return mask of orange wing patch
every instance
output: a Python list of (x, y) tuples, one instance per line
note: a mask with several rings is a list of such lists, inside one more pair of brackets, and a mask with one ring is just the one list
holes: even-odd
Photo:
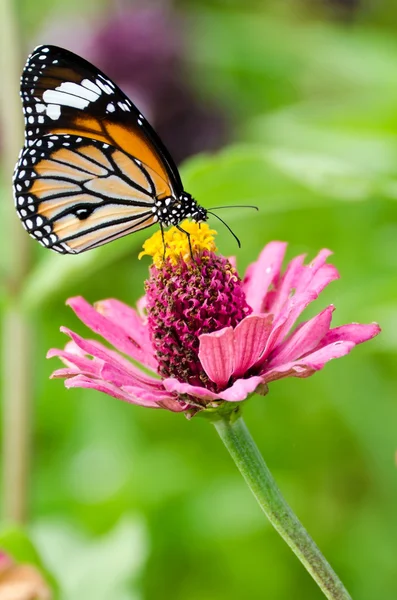
[(98, 235), (98, 231), (91, 231), (84, 233), (73, 239), (67, 240), (67, 246), (75, 252), (81, 252), (108, 242), (138, 230), (148, 227), (154, 223), (154, 219), (153, 215), (149, 215), (146, 219), (144, 217), (135, 224), (121, 223), (110, 225)]
[(103, 166), (105, 169), (112, 170), (112, 166), (107, 158), (103, 152), (98, 148), (92, 145), (88, 146), (84, 146), (78, 149), (80, 154)]
[[(109, 204), (97, 207), (88, 220), (79, 220), (75, 215), (67, 215), (57, 220), (53, 229), (54, 233), (63, 238), (76, 235), (88, 229), (99, 227), (104, 227), (111, 228), (110, 224), (115, 221), (115, 226), (119, 220), (128, 219), (134, 219), (142, 215), (152, 216), (147, 210), (140, 207), (134, 207)], [(125, 222), (121, 224), (126, 228)]]
[(83, 193), (74, 195), (71, 197), (62, 197), (55, 199), (49, 198), (41, 202), (40, 203), (37, 211), (39, 215), (51, 219), (56, 219), (60, 213), (69, 207), (76, 204), (98, 204), (98, 198), (92, 195)]
[(97, 177), (106, 176), (109, 170), (88, 159), (83, 156), (81, 156), (79, 152), (73, 151), (66, 148), (61, 148), (53, 153), (51, 156), (52, 159), (56, 160), (86, 172), (86, 173)]
[(133, 187), (116, 175), (111, 175), (105, 178), (94, 178), (84, 184), (86, 189), (96, 194), (99, 194), (107, 198), (142, 202), (153, 206), (153, 200), (149, 195), (141, 192)]
[(131, 158), (122, 152), (116, 151), (112, 154), (112, 158), (116, 165), (125, 176), (131, 180), (134, 181), (141, 187), (151, 193), (151, 188), (150, 183), (142, 171), (137, 164), (132, 161)]
[[(91, 116), (82, 114), (77, 117), (71, 122), (71, 126), (66, 129), (53, 128), (50, 133), (59, 135), (64, 134), (79, 136), (90, 137), (98, 141), (106, 143), (121, 150), (126, 153), (121, 170), (134, 170), (134, 163), (128, 165), (124, 162), (131, 156), (139, 160), (150, 172), (150, 176), (154, 180), (156, 191), (156, 195), (160, 197), (167, 197), (173, 195), (172, 187), (163, 160), (147, 142), (139, 129), (109, 122), (105, 119), (100, 121)], [(88, 156), (86, 149), (84, 153)], [(136, 178), (130, 176), (131, 180)]]
[(169, 179), (163, 163), (151, 147), (147, 143), (138, 130), (134, 130), (118, 124), (108, 123), (104, 120), (103, 123), (107, 136), (111, 144), (118, 147), (128, 154), (135, 157), (160, 176), (166, 183)]
[(34, 194), (39, 200), (43, 200), (48, 197), (60, 194), (66, 194), (77, 193), (81, 191), (80, 185), (65, 180), (59, 179), (44, 178), (34, 180), (33, 184), (29, 190), (29, 193)]
[(43, 160), (36, 166), (35, 171), (39, 175), (47, 177), (62, 177), (76, 180), (77, 181), (82, 181), (86, 180), (89, 173), (73, 167), (67, 164), (59, 162), (56, 160), (48, 159)]

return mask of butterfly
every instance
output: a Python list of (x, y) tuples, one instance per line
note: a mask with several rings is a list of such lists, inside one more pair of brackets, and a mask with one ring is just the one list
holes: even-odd
[(182, 220), (189, 217), (196, 222), (207, 221), (207, 209), (202, 207), (184, 190), (178, 170), (171, 156), (150, 124), (122, 91), (105, 75), (94, 66), (74, 53), (55, 46), (43, 45), (36, 48), (28, 58), (21, 77), (21, 95), (25, 120), (25, 142), (15, 169), (13, 181), (15, 205), (23, 225), (30, 235), (46, 247), (63, 254), (75, 254), (94, 248), (128, 234), (146, 228), (157, 222), (162, 226), (178, 226)]

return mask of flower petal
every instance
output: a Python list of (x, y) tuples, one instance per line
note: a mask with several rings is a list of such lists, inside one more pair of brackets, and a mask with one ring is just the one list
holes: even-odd
[(235, 353), (233, 377), (241, 377), (256, 363), (263, 352), (270, 333), (273, 319), (273, 315), (250, 315), (242, 320), (236, 327), (234, 331), (234, 353)]
[(226, 401), (232, 402), (236, 402), (244, 400), (252, 393), (255, 392), (256, 388), (264, 382), (263, 377), (259, 376), (255, 376), (245, 379), (240, 379), (236, 380), (234, 384), (230, 387), (223, 391), (219, 393), (219, 398)]
[(302, 272), (304, 260), (307, 255), (303, 254), (296, 257), (289, 262), (285, 271), (274, 290), (270, 290), (266, 297), (266, 300), (264, 304), (264, 311), (277, 315), (281, 310), (284, 305), (291, 297), (292, 290), (296, 290), (299, 279)]
[(301, 377), (307, 377), (311, 375), (316, 371), (321, 370), (327, 362), (333, 359), (341, 357), (349, 353), (354, 348), (356, 344), (350, 341), (339, 341), (322, 348), (300, 359), (279, 365), (273, 368), (270, 364), (268, 370), (262, 373), (264, 381), (267, 383), (282, 378), (290, 376)]
[(310, 265), (302, 267), (296, 285), (295, 293), (291, 296), (293, 289), (292, 287), (290, 291), (290, 296), (276, 317), (274, 323), (274, 327), (269, 339), (263, 358), (266, 358), (280, 342), (284, 339), (295, 322), (307, 306), (316, 299), (322, 290), (332, 281), (340, 277), (336, 268), (332, 265), (324, 264), (324, 262), (331, 252), (323, 249)]
[(147, 406), (154, 403), (156, 407), (166, 408), (174, 412), (181, 412), (188, 408), (188, 403), (178, 401), (176, 397), (170, 393), (168, 393), (164, 390), (155, 392), (145, 390), (139, 387), (133, 386), (126, 386), (122, 389), (133, 397), (139, 400), (140, 404)]
[(65, 381), (65, 388), (86, 388), (95, 389), (116, 398), (135, 404), (147, 407), (158, 408), (159, 406), (156, 402), (147, 398), (141, 399), (138, 394), (133, 394), (112, 384), (99, 379), (95, 379), (82, 375), (78, 375)]
[(327, 345), (333, 343), (343, 340), (351, 341), (357, 344), (370, 340), (381, 332), (380, 326), (377, 323), (367, 324), (352, 323), (350, 324), (343, 325), (330, 330), (321, 342), (321, 346)]
[(123, 328), (126, 334), (130, 337), (132, 331), (134, 342), (138, 344), (146, 354), (142, 364), (152, 364), (156, 366), (155, 360), (153, 363), (153, 359), (155, 352), (150, 337), (149, 328), (138, 313), (132, 308), (122, 302), (115, 299), (108, 299), (95, 303), (95, 309), (115, 324)]
[(139, 343), (135, 338), (135, 334), (133, 329), (127, 333), (122, 326), (101, 314), (93, 307), (81, 297), (76, 297), (68, 300), (67, 304), (70, 305), (76, 314), (84, 324), (111, 344), (118, 350), (128, 355), (137, 361), (154, 370), (156, 366), (156, 361), (154, 355), (149, 358), (146, 349), (143, 349)]
[(202, 334), (200, 337), (199, 354), (199, 359), (206, 373), (210, 379), (220, 387), (226, 386), (233, 372), (234, 366), (234, 333), (232, 327), (226, 327), (210, 334)]
[[(75, 345), (86, 354), (102, 361), (101, 366), (107, 363), (117, 369), (124, 371), (125, 375), (128, 376), (131, 384), (137, 382), (144, 387), (149, 386), (162, 387), (161, 381), (143, 372), (118, 353), (107, 348), (99, 342), (85, 339), (65, 327), (61, 327), (61, 331), (65, 333), (71, 337)], [(51, 357), (55, 356), (55, 352), (51, 352)], [(69, 360), (74, 360), (72, 356)]]
[(234, 269), (237, 270), (237, 260), (235, 256), (229, 256), (227, 259)]
[(243, 289), (245, 293), (247, 302), (256, 313), (263, 312), (263, 303), (267, 293), (271, 284), (275, 282), (279, 276), (282, 263), (285, 255), (287, 244), (283, 242), (271, 242), (264, 247), (257, 261), (248, 266), (243, 283)]
[(218, 394), (200, 386), (194, 386), (184, 382), (182, 382), (175, 378), (167, 378), (163, 380), (164, 389), (171, 393), (183, 394), (187, 394), (192, 397), (208, 401), (218, 399)]
[(334, 306), (330, 305), (315, 317), (301, 324), (292, 334), (289, 338), (279, 345), (269, 358), (269, 366), (273, 367), (278, 365), (296, 360), (315, 349), (320, 343), (329, 330)]
[(248, 396), (256, 390), (256, 388), (264, 382), (264, 378), (261, 376), (255, 376), (247, 379), (239, 379), (230, 387), (219, 393), (213, 392), (203, 387), (190, 385), (190, 384), (181, 382), (174, 378), (169, 378), (164, 380), (163, 383), (167, 391), (182, 394), (187, 394), (190, 396), (203, 400), (210, 401), (223, 400), (233, 402), (237, 402), (245, 400)]
[(327, 258), (332, 255), (332, 251), (328, 249), (322, 249), (313, 260), (309, 264), (304, 266), (302, 270), (296, 285), (296, 292), (299, 293), (306, 290), (308, 287), (312, 288), (314, 287), (312, 283), (313, 280), (323, 268), (325, 266)]
[[(48, 351), (47, 358), (59, 357), (64, 364), (69, 368), (71, 372), (88, 374), (92, 375), (99, 376), (101, 368), (103, 367), (103, 361), (99, 359), (91, 359), (85, 356), (78, 355), (73, 352), (68, 352), (64, 350), (60, 350), (53, 348)], [(55, 377), (54, 372), (51, 377), (51, 378)]]

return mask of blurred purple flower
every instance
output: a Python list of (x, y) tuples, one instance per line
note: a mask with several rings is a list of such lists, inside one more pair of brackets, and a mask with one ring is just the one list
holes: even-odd
[(41, 34), (40, 38), (65, 47), (81, 55), (97, 66), (116, 82), (138, 107), (155, 128), (177, 162), (201, 151), (219, 149), (227, 139), (227, 127), (224, 113), (212, 103), (199, 97), (191, 85), (191, 67), (186, 60), (186, 47), (181, 33), (187, 28), (182, 16), (163, 6), (127, 6), (114, 11), (109, 18), (85, 25), (81, 23), (66, 27), (58, 22), (53, 23)]
[[(355, 323), (330, 329), (334, 306), (330, 305), (313, 318), (292, 329), (304, 310), (328, 284), (339, 277), (336, 267), (325, 262), (331, 251), (322, 250), (308, 266), (304, 264), (305, 255), (294, 258), (282, 273), (282, 266), (287, 244), (280, 242), (269, 243), (256, 261), (249, 266), (244, 281), (240, 280), (232, 263), (214, 252), (215, 247), (207, 225), (188, 224), (195, 254), (194, 260), (180, 248), (184, 234), (174, 228), (166, 233), (167, 260), (155, 260), (160, 232), (145, 244), (145, 251), (155, 257), (146, 287), (147, 293), (137, 311), (116, 300), (106, 300), (93, 307), (82, 298), (72, 298), (68, 302), (78, 316), (91, 330), (100, 335), (117, 350), (110, 350), (100, 343), (84, 339), (66, 328), (61, 329), (73, 339), (64, 350), (51, 349), (48, 357), (59, 356), (67, 367), (56, 371), (52, 376), (66, 378), (65, 386), (93, 388), (129, 402), (149, 407), (160, 407), (192, 414), (200, 409), (219, 406), (223, 402), (239, 402), (255, 391), (263, 394), (267, 392), (267, 384), (283, 377), (308, 377), (324, 367), (328, 361), (348, 354), (355, 346), (376, 336), (381, 331), (377, 324), (364, 325)], [(148, 374), (123, 356), (128, 356), (153, 374)]]

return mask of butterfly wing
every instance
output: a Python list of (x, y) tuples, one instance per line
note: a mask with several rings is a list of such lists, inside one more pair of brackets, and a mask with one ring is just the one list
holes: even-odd
[(178, 197), (184, 191), (177, 167), (169, 153), (151, 126), (123, 92), (108, 78), (92, 64), (70, 51), (54, 46), (38, 46), (28, 58), (21, 79), (21, 94), (26, 122), (26, 146), (34, 145), (34, 140), (48, 134), (65, 134), (88, 137), (114, 146), (139, 160), (159, 175), (168, 184), (169, 194)]
[(14, 175), (14, 193), (17, 210), (24, 226), (42, 245), (62, 253), (77, 253), (90, 249), (127, 234), (149, 226), (157, 220), (156, 203), (161, 199), (180, 195), (183, 190), (177, 167), (155, 132), (137, 109), (119, 88), (94, 66), (71, 52), (52, 46), (40, 46), (29, 56), (21, 78), (21, 93), (26, 126), (25, 146), (20, 156)]
[(14, 183), (16, 208), (26, 230), (44, 246), (62, 253), (78, 253), (101, 245), (119, 237), (149, 226), (158, 220), (153, 199), (158, 191), (164, 188), (164, 181), (151, 169), (121, 150), (100, 141), (67, 134), (61, 135), (47, 135), (25, 148), (21, 156)]

